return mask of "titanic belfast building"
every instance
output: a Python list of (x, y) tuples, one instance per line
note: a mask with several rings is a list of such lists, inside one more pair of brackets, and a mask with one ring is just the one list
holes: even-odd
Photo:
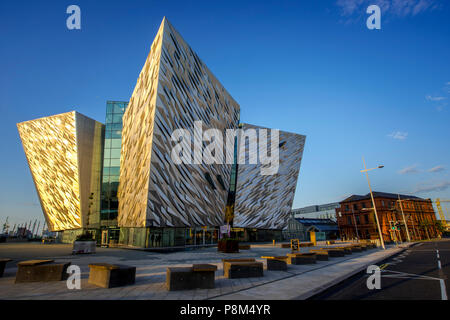
[[(239, 122), (240, 106), (168, 21), (164, 18), (154, 40), (129, 101), (107, 101), (106, 106), (106, 117), (104, 125), (75, 111), (18, 123), (17, 127), (40, 202), (49, 230), (61, 232), (63, 242), (72, 242), (77, 235), (87, 230), (94, 235), (99, 244), (147, 248), (176, 247), (214, 244), (224, 234), (245, 241), (265, 241), (281, 238), (281, 231), (287, 222), (295, 193), (306, 136), (279, 130), (275, 132), (267, 128)], [(250, 160), (268, 152), (278, 160), (276, 170), (270, 174), (261, 174), (269, 163)], [(193, 146), (200, 146), (200, 161), (194, 149), (193, 161), (175, 161), (173, 155), (176, 144), (184, 146), (179, 154), (184, 160)], [(211, 154), (215, 157), (222, 151), (224, 161), (205, 161), (204, 152), (212, 145), (216, 146)], [(232, 142), (231, 148), (216, 135), (212, 138), (207, 132), (217, 132), (228, 138), (228, 132), (238, 132), (225, 142)], [(180, 129), (188, 134), (173, 140), (173, 133)], [(266, 142), (263, 138), (262, 131), (271, 133)], [(262, 149), (262, 141), (269, 144)]]

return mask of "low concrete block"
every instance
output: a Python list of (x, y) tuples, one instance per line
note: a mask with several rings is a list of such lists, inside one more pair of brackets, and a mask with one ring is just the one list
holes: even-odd
[(316, 255), (316, 260), (321, 261), (328, 261), (329, 259), (329, 255), (327, 251), (323, 250), (310, 250), (311, 253), (315, 253)]
[(267, 258), (267, 270), (278, 271), (286, 271), (287, 269), (287, 257), (280, 258), (276, 257), (272, 257), (274, 258)]
[(5, 270), (6, 263), (11, 261), (13, 260), (9, 259), (5, 258), (7, 259), (0, 259), (0, 277), (2, 277), (4, 273), (4, 268)]
[(316, 254), (314, 253), (297, 253), (293, 254), (287, 254), (288, 259), (288, 263), (293, 265), (310, 264), (315, 264), (316, 262)]
[(225, 263), (228, 262), (255, 262), (257, 261), (253, 258), (236, 258), (234, 259), (222, 259), (223, 267), (223, 271), (225, 275)]
[(324, 250), (328, 252), (329, 257), (341, 257), (345, 256), (345, 251), (342, 249), (328, 249), (326, 248), (322, 250)]
[(63, 263), (56, 263), (52, 260), (29, 260), (17, 263), (18, 268), (15, 279), (15, 283), (30, 282), (38, 282), (59, 281), (68, 279), (67, 269), (71, 262)]
[(225, 277), (230, 279), (235, 278), (261, 277), (263, 276), (263, 262), (224, 262), (224, 273)]
[(88, 283), (101, 287), (106, 288), (118, 287), (123, 286), (134, 284), (135, 282), (136, 267), (123, 265), (115, 265), (103, 263), (99, 263), (95, 264), (89, 264), (90, 269)]
[(167, 268), (166, 273), (166, 286), (169, 291), (183, 290), (202, 289), (213, 289), (215, 286), (215, 272), (218, 268), (214, 265), (204, 264), (195, 264), (191, 267), (171, 267)]

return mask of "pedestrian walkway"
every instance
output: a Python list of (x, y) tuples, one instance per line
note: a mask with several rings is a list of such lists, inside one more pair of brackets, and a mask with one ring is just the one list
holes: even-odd
[[(258, 278), (230, 279), (224, 278), (221, 259), (228, 258), (253, 258), (264, 263), (266, 268), (266, 261), (260, 256), (277, 255), (285, 255), (290, 249), (267, 245), (256, 245), (250, 250), (242, 250), (238, 253), (228, 254), (217, 252), (217, 248), (205, 248), (187, 251), (170, 253), (159, 253), (127, 250), (121, 249), (100, 249), (96, 254), (88, 255), (68, 255), (44, 258), (51, 258), (58, 262), (65, 262), (69, 261), (81, 268), (81, 290), (73, 289), (69, 290), (65, 281), (38, 283), (24, 283), (14, 284), (14, 280), (17, 269), (15, 265), (6, 269), (4, 277), (0, 279), (0, 299), (142, 299), (202, 300), (211, 299), (304, 299), (325, 289), (362, 270), (371, 264), (375, 264), (399, 252), (404, 249), (397, 247), (388, 247), (387, 250), (374, 249), (337, 258), (332, 258), (328, 261), (319, 261), (312, 265), (289, 265), (287, 271), (270, 271), (264, 270), (264, 277)], [(182, 267), (189, 266), (195, 263), (207, 263), (214, 264), (218, 267), (214, 289), (200, 289), (168, 292), (165, 286), (166, 267)], [(89, 263), (97, 263), (124, 264), (136, 266), (136, 284), (130, 286), (106, 289), (97, 287), (88, 283)], [(317, 247), (301, 248), (301, 252), (306, 252)]]

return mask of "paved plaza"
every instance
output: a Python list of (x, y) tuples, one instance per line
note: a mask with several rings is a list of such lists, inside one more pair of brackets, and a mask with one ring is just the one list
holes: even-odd
[[(0, 280), (0, 299), (130, 299), (134, 300), (147, 299), (193, 300), (216, 299), (305, 299), (365, 269), (368, 265), (377, 263), (403, 250), (407, 245), (397, 247), (388, 245), (387, 250), (374, 249), (337, 258), (332, 258), (328, 261), (319, 261), (311, 265), (289, 265), (287, 271), (266, 271), (266, 262), (261, 256), (285, 255), (291, 250), (270, 244), (253, 244), (250, 250), (242, 250), (238, 253), (230, 254), (218, 252), (216, 247), (203, 248), (169, 253), (160, 253), (135, 250), (108, 248), (98, 248), (95, 254), (71, 255), (72, 246), (63, 244), (13, 243), (2, 243), (0, 247), (0, 258), (10, 258), (16, 260), (7, 265), (4, 276)], [(81, 267), (81, 289), (69, 290), (65, 281), (26, 283), (14, 283), (18, 261), (32, 259), (53, 259), (57, 262), (70, 262)], [(167, 267), (185, 267), (198, 263), (207, 263), (217, 265), (218, 269), (215, 276), (215, 288), (177, 291), (167, 291), (165, 284)], [(129, 286), (106, 289), (97, 287), (88, 283), (89, 263), (99, 263), (122, 264), (136, 266), (136, 284)], [(223, 276), (222, 258), (253, 258), (264, 263), (264, 276), (259, 278), (228, 279)], [(323, 247), (324, 243), (319, 243), (317, 247), (301, 248), (302, 253), (318, 247)]]

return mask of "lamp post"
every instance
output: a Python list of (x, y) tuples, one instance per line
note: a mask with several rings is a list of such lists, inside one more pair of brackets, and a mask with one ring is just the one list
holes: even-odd
[(366, 166), (365, 161), (363, 156), (363, 161), (364, 169), (359, 171), (366, 174), (366, 176), (368, 183), (372, 202), (376, 220), (379, 234), (381, 244), (383, 249), (385, 250), (385, 247), (383, 238), (379, 221), (378, 217), (375, 203), (371, 187), (369, 177), (367, 172), (376, 169), (385, 167), (383, 165), (379, 165), (378, 167), (367, 169)]
[(412, 241), (411, 240), (410, 237), (407, 223), (405, 218), (402, 204), (402, 200), (400, 198), (400, 194), (398, 194), (398, 201), (400, 205), (402, 215), (407, 235), (408, 242)]
[(354, 212), (353, 205), (352, 208), (352, 212), (354, 223), (355, 223), (356, 235), (358, 241), (359, 243), (359, 236), (357, 224)]

